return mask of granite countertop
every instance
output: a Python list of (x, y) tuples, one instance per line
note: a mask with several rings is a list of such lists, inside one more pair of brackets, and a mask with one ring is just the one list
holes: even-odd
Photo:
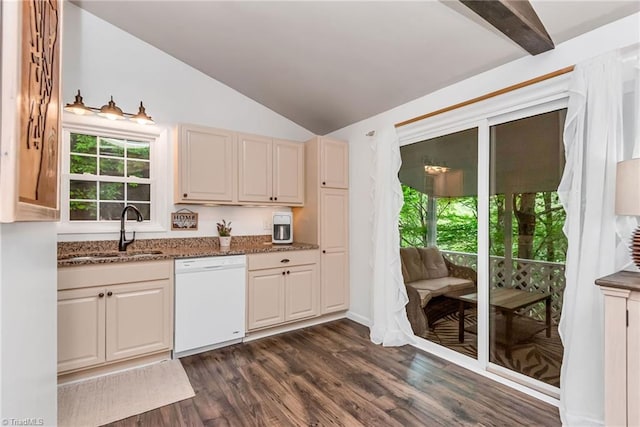
[(254, 254), (298, 250), (307, 250), (318, 249), (318, 245), (296, 242), (284, 245), (280, 244), (276, 245), (271, 244), (271, 236), (233, 236), (230, 248), (220, 248), (218, 237), (184, 238), (156, 239), (136, 240), (128, 249), (126, 253), (120, 253), (117, 249), (117, 241), (58, 242), (58, 267), (116, 263), (167, 260), (181, 258), (203, 257)]

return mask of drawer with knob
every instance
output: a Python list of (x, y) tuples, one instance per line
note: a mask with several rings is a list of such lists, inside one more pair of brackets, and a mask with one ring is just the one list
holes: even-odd
[(318, 250), (302, 250), (298, 251), (286, 251), (262, 254), (252, 254), (247, 256), (248, 269), (249, 271), (284, 267), (288, 267), (300, 265), (313, 264), (319, 262), (319, 257)]

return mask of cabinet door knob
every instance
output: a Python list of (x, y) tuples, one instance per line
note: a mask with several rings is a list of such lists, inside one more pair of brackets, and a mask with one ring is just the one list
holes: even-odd
[(277, 201), (277, 197), (276, 197), (273, 199)]
[(286, 259), (282, 259), (281, 262), (282, 263), (289, 263), (290, 261), (291, 260), (284, 258)]
[(273, 200), (273, 197), (270, 197), (269, 200)]
[(188, 197), (188, 195), (189, 194), (185, 193), (184, 192), (183, 197), (187, 198), (185, 197)]
[(112, 291), (108, 291), (107, 294), (108, 297), (110, 297), (114, 294), (113, 293)]
[(284, 271), (283, 270), (282, 275), (285, 275), (287, 273)]
[(326, 186), (326, 182), (322, 182), (323, 187), (325, 184)]
[(99, 299), (100, 298), (103, 298), (104, 297), (104, 293), (102, 292), (98, 294)]
[(322, 250), (322, 253), (325, 254), (326, 252), (326, 250)]
[(287, 271), (286, 273), (287, 275), (290, 274), (290, 271)]

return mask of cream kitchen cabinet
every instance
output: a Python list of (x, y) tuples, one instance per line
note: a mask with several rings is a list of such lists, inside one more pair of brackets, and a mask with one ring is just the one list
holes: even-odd
[(239, 158), (238, 167), (239, 181), (238, 202), (245, 203), (276, 204), (289, 206), (294, 205), (302, 205), (304, 201), (304, 145), (296, 142), (274, 139), (256, 135), (238, 134)]
[(118, 263), (104, 265), (92, 265), (60, 268), (58, 274), (58, 370), (59, 374), (107, 365), (143, 356), (165, 352), (168, 358), (173, 344), (173, 263), (169, 261)]
[(105, 331), (106, 318), (105, 314), (104, 289), (91, 288), (60, 291), (58, 293), (58, 304), (57, 308), (58, 318), (58, 372), (68, 371), (104, 363), (106, 359), (105, 348), (106, 344)]
[(345, 310), (349, 308), (348, 245), (348, 192), (345, 190), (320, 188), (320, 224), (321, 268), (321, 309), (323, 313)]
[(318, 253), (314, 250), (248, 255), (247, 329), (251, 331), (318, 316), (319, 311), (318, 299), (319, 295), (318, 270), (317, 271)]
[(640, 426), (640, 364), (640, 273), (625, 271), (619, 272), (596, 280), (604, 295), (604, 406), (605, 426)]
[(237, 147), (236, 134), (231, 131), (210, 128), (192, 125), (180, 125), (178, 129), (179, 138), (176, 144), (175, 157), (175, 203), (202, 203), (213, 202), (221, 204), (237, 204)]
[(297, 240), (319, 245), (321, 251), (320, 260), (320, 271), (321, 293), (320, 300), (321, 314), (343, 311), (349, 308), (349, 236), (348, 175), (348, 148), (345, 142), (322, 137), (316, 137), (306, 143), (305, 154), (306, 177), (305, 182), (305, 207), (293, 209), (295, 235)]
[(345, 142), (322, 137), (318, 140), (320, 155), (320, 186), (326, 188), (333, 188), (348, 189), (349, 172), (348, 146)]

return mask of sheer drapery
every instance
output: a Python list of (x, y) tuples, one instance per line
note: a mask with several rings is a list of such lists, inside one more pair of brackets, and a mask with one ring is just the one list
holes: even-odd
[(566, 213), (564, 231), (569, 241), (566, 262), (566, 286), (559, 330), (564, 346), (564, 355), (561, 373), (561, 395), (560, 412), (563, 425), (599, 425), (603, 423), (603, 302), (600, 290), (594, 283), (595, 279), (619, 270), (630, 263), (627, 248), (629, 227), (618, 221), (614, 213), (615, 175), (617, 162), (630, 157), (635, 150), (633, 139), (623, 137), (623, 63), (621, 53), (614, 52), (575, 66), (570, 83), (568, 110), (564, 133), (566, 164), (558, 193)]
[(398, 139), (394, 127), (377, 132), (369, 141), (374, 161), (371, 175), (372, 187), (372, 213), (371, 266), (373, 271), (372, 296), (372, 323), (370, 333), (371, 340), (375, 343), (387, 346), (396, 346), (412, 343), (414, 335), (408, 320), (405, 309), (408, 299), (401, 272), (399, 249), (399, 214), (404, 202), (398, 174), (401, 163)]

